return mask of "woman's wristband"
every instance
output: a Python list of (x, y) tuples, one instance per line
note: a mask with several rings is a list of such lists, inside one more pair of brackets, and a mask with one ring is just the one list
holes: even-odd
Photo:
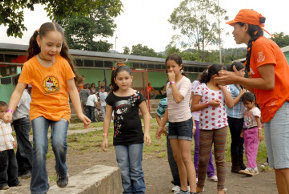
[(108, 136), (108, 133), (103, 133), (103, 136), (106, 137)]
[(206, 102), (207, 107), (211, 106), (210, 105), (209, 102)]
[(13, 110), (12, 109), (8, 109), (7, 112), (13, 113)]
[(174, 81), (170, 81), (170, 85), (174, 84), (176, 82)]

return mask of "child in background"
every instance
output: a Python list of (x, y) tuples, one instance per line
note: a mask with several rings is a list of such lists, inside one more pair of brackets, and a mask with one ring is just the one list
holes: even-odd
[[(103, 138), (102, 147), (103, 151), (106, 151), (108, 147), (108, 140), (107, 138), (111, 120), (112, 112), (114, 110), (114, 128), (113, 143), (115, 150), (117, 162), (120, 168), (121, 172), (123, 190), (123, 193), (137, 193), (144, 194), (146, 189), (142, 167), (142, 163), (143, 143), (151, 144), (151, 140), (149, 132), (150, 126), (150, 114), (149, 114), (145, 99), (141, 93), (131, 88), (132, 80), (131, 69), (127, 66), (119, 66), (112, 72), (111, 76), (112, 90), (106, 99), (106, 111), (103, 128)], [(144, 134), (142, 130), (141, 120), (139, 114), (140, 109), (144, 119)]]
[(89, 96), (88, 96), (86, 104), (86, 116), (92, 121), (90, 122), (94, 122), (96, 121), (95, 116), (95, 109), (97, 105), (98, 99), (96, 94), (93, 90)]
[(49, 189), (48, 178), (46, 168), (46, 156), (48, 149), (48, 140), (47, 136), (49, 126), (51, 126), (51, 141), (52, 147), (55, 157), (56, 163), (55, 167), (57, 175), (57, 185), (60, 187), (66, 187), (68, 183), (68, 171), (66, 163), (67, 143), (67, 133), (71, 112), (69, 102), (69, 96), (79, 119), (84, 122), (85, 129), (90, 124), (90, 120), (83, 114), (79, 95), (75, 83), (75, 77), (78, 77), (74, 70), (74, 65), (68, 53), (68, 48), (64, 36), (64, 30), (56, 23), (48, 22), (41, 25), (40, 29), (35, 31), (30, 40), (28, 51), (28, 55), (27, 62), (25, 62), (17, 85), (11, 97), (7, 113), (4, 116), (4, 121), (9, 123), (12, 119), (12, 115), (21, 97), (24, 90), (28, 84), (32, 85), (31, 101), (30, 106), (30, 118), (32, 123), (33, 135), (32, 173), (30, 188), (32, 194), (42, 194), (47, 193)]
[(244, 138), (245, 149), (245, 153), (247, 160), (247, 168), (244, 170), (240, 170), (240, 173), (252, 176), (259, 174), (259, 172), (257, 166), (256, 160), (258, 152), (259, 141), (263, 141), (262, 131), (261, 116), (261, 112), (257, 106), (256, 107), (255, 97), (253, 93), (247, 92), (245, 93), (244, 93), (241, 99), (243, 103), (247, 110), (245, 111), (244, 116), (244, 127), (242, 132), (240, 136)]
[[(29, 116), (30, 105), (31, 101), (31, 97), (29, 93), (28, 92), (27, 86), (25, 90), (24, 90), (18, 105), (14, 113), (13, 114), (13, 120), (12, 124), (14, 128), (18, 145), (17, 147), (16, 158), (18, 166), (18, 176), (22, 178), (23, 179), (30, 178), (32, 173), (32, 145), (29, 139), (29, 137), (31, 129), (31, 124)], [(15, 84), (17, 85), (19, 78), (20, 75), (18, 75), (15, 80)]]
[(9, 187), (17, 186), (21, 186), (21, 185), (17, 177), (18, 177), (18, 168), (16, 159), (15, 154), (13, 148), (16, 147), (16, 143), (12, 135), (12, 129), (10, 123), (5, 123), (3, 120), (4, 115), (7, 111), (7, 107), (8, 108), (6, 103), (2, 101), (0, 101), (0, 190), (5, 190), (9, 189)]
[(105, 116), (106, 104), (105, 99), (106, 99), (108, 95), (106, 91), (105, 90), (105, 86), (101, 86), (101, 92), (99, 92), (99, 97), (101, 105), (102, 115), (103, 121)]
[[(194, 119), (195, 125), (194, 139), (195, 141), (194, 158), (194, 162), (196, 174), (196, 178), (198, 181), (198, 177), (197, 175), (198, 171), (199, 153), (199, 148), (200, 134), (200, 130), (199, 126), (200, 118), (201, 111), (196, 111), (191, 113)], [(219, 180), (215, 174), (215, 169), (213, 161), (212, 150), (211, 152), (207, 170), (207, 174), (208, 180), (216, 182)], [(192, 82), (191, 88), (192, 96), (194, 95), (194, 92), (196, 89), (200, 84), (199, 80), (194, 80), (196, 81)], [(200, 75), (199, 78), (200, 80)]]
[[(191, 155), (193, 122), (191, 113), (189, 105), (190, 101), (191, 93), (191, 83), (189, 79), (184, 75), (183, 70), (182, 58), (176, 54), (172, 54), (167, 57), (165, 62), (167, 74), (169, 81), (167, 84), (167, 90), (168, 106), (157, 132), (155, 137), (160, 138), (162, 133), (166, 133), (165, 126), (168, 120), (169, 122), (169, 132), (168, 137), (170, 140), (170, 144), (173, 151), (174, 158), (177, 163), (181, 186), (180, 194), (188, 194), (196, 192), (196, 178), (194, 165), (192, 161)], [(188, 182), (190, 186), (190, 191), (188, 191)]]
[(226, 169), (225, 164), (225, 153), (227, 130), (227, 125), (228, 125), (226, 112), (225, 105), (231, 108), (233, 104), (233, 100), (228, 88), (225, 86), (221, 86), (216, 83), (214, 78), (218, 76), (219, 71), (222, 70), (222, 66), (218, 64), (214, 64), (209, 67), (207, 71), (203, 72), (200, 82), (201, 83), (194, 92), (194, 95), (192, 99), (191, 108), (192, 112), (201, 110), (200, 119), (200, 143), (199, 154), (200, 156), (198, 168), (198, 175), (197, 192), (203, 191), (206, 175), (207, 169), (213, 142), (214, 144), (214, 150), (217, 172), (218, 182), (217, 186), (218, 194), (224, 194), (226, 190), (224, 186), (225, 182)]
[[(172, 150), (169, 139), (168, 140), (168, 135), (166, 136), (167, 140), (167, 150), (168, 160), (171, 172), (173, 179), (172, 183), (174, 184), (174, 185), (172, 189), (173, 192), (179, 192), (180, 190), (180, 182), (178, 170), (177, 165), (174, 159)], [(161, 121), (164, 114), (167, 108), (167, 103), (168, 105), (167, 98), (168, 97), (161, 99), (158, 106), (156, 117), (155, 117), (159, 126), (161, 125)], [(168, 131), (168, 122), (166, 125), (166, 131)]]

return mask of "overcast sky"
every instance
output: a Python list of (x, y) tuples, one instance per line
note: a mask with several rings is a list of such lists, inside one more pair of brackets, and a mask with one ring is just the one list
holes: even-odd
[[(109, 39), (110, 43), (114, 44), (113, 48), (122, 53), (124, 45), (130, 47), (140, 43), (154, 49), (157, 52), (166, 50), (165, 48), (171, 40), (171, 36), (177, 33), (173, 31), (172, 26), (168, 21), (170, 15), (182, 0), (122, 0), (123, 4), (123, 12), (115, 20), (117, 27), (114, 37)], [(253, 9), (259, 12), (266, 17), (265, 29), (271, 33), (282, 32), (289, 35), (289, 26), (286, 18), (288, 18), (288, 0), (276, 0), (272, 1), (256, 0), (219, 0), (222, 8), (226, 9), (230, 20), (233, 19), (240, 9)], [(29, 11), (25, 11), (25, 25), (29, 31), (25, 31), (22, 39), (14, 39), (16, 38), (6, 36), (6, 29), (2, 24), (0, 27), (0, 42), (5, 43), (28, 44), (30, 38), (34, 30), (38, 29), (42, 23), (50, 21), (42, 7), (38, 5), (33, 12)], [(222, 27), (231, 34), (226, 37), (225, 33), (222, 35), (223, 47), (228, 48), (232, 48), (237, 47), (232, 37), (231, 33), (233, 28), (228, 25), (225, 25), (225, 21), (222, 21)]]

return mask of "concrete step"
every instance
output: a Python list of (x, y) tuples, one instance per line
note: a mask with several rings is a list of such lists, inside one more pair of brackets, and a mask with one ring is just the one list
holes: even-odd
[[(54, 182), (48, 181), (51, 186), (47, 193), (50, 194), (121, 194), (123, 189), (122, 190), (121, 176), (120, 171), (118, 167), (114, 167), (102, 165), (95, 165), (73, 176), (69, 177), (69, 182), (66, 188), (59, 188)], [(30, 193), (30, 178), (28, 179), (20, 179), (22, 186), (15, 187), (11, 187), (7, 190), (0, 191), (0, 194), (17, 194)]]
[(69, 178), (69, 184), (64, 188), (60, 188), (56, 185), (52, 186), (47, 194), (122, 194), (122, 189), (121, 176), (119, 168), (101, 165), (96, 165), (85, 170), (80, 173)]

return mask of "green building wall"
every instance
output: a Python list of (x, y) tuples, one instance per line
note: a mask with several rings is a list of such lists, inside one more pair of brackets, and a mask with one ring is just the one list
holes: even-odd
[(289, 62), (289, 52), (285, 52), (284, 54), (285, 54), (288, 64)]
[(15, 87), (13, 83), (9, 84), (0, 84), (0, 101), (3, 101), (7, 103), (8, 105), (9, 103), (9, 101), (12, 93)]

